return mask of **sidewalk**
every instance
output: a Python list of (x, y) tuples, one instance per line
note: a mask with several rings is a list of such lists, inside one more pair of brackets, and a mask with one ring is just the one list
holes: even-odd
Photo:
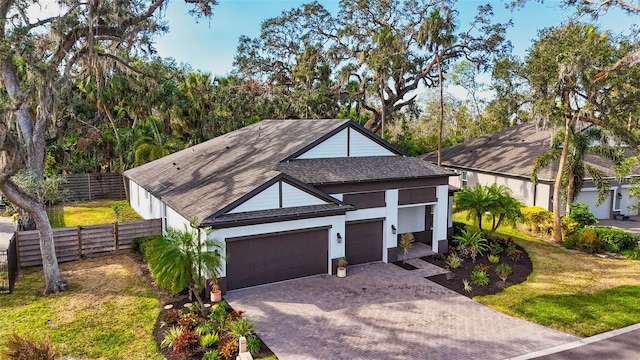
[(618, 360), (633, 359), (638, 359), (640, 356), (638, 352), (638, 344), (640, 341), (640, 324), (636, 324), (624, 328), (615, 330), (553, 347), (512, 358), (509, 360), (525, 360), (529, 359), (556, 360), (599, 360), (614, 359)]
[(10, 218), (4, 217), (0, 217), (0, 250), (4, 250), (8, 248), (9, 243), (14, 233), (15, 229), (15, 225), (14, 221)]

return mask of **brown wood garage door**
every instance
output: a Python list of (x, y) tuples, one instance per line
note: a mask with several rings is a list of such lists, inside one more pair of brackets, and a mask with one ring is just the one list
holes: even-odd
[(383, 222), (378, 220), (376, 221), (368, 222), (346, 223), (345, 243), (346, 249), (346, 257), (350, 265), (352, 265), (382, 260), (383, 234)]
[(226, 281), (228, 290), (236, 289), (317, 274), (327, 273), (328, 267), (328, 229), (316, 229), (315, 230), (291, 232), (277, 234), (261, 235), (249, 237), (227, 239), (226, 243), (228, 256)]

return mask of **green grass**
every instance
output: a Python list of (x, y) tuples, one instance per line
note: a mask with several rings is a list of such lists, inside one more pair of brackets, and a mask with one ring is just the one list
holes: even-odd
[(125, 254), (84, 260), (61, 264), (61, 270), (64, 278), (69, 282), (70, 290), (58, 295), (45, 296), (41, 294), (44, 284), (42, 271), (37, 269), (21, 274), (13, 295), (1, 295), (0, 308), (0, 352), (6, 351), (6, 340), (12, 332), (35, 339), (49, 339), (61, 354), (76, 357), (97, 359), (162, 359), (162, 355), (157, 351), (152, 335), (153, 327), (159, 311), (159, 300), (154, 292), (143, 279), (137, 264)]
[(96, 200), (92, 201), (88, 201), (68, 203), (67, 204), (54, 206), (47, 209), (49, 219), (53, 228), (68, 227), (82, 225), (90, 225), (112, 223), (116, 221), (116, 219), (110, 204), (112, 200)]
[[(498, 294), (478, 297), (474, 299), (504, 313), (522, 318), (580, 336), (589, 336), (640, 322), (640, 311), (629, 310), (640, 307), (640, 261), (621, 259), (605, 259), (587, 254), (570, 252), (560, 247), (512, 228), (498, 228), (497, 235), (511, 237), (528, 252), (533, 264), (533, 272), (525, 282), (508, 288)], [(455, 214), (453, 220), (469, 223), (463, 214)]]

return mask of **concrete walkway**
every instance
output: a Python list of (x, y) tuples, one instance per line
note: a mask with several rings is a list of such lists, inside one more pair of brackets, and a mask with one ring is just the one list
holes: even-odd
[(245, 310), (247, 318), (255, 323), (255, 329), (261, 338), (281, 360), (330, 359), (458, 359), (503, 359), (574, 341), (579, 338), (503, 314), (425, 279), (426, 276), (442, 273), (443, 269), (418, 259), (407, 261), (420, 268), (410, 272), (392, 264), (374, 263), (348, 267), (348, 277), (340, 279), (335, 276), (321, 275), (229, 292), (224, 298), (237, 310)]
[(0, 250), (4, 250), (8, 248), (10, 240), (13, 236), (15, 229), (15, 222), (10, 218), (0, 216)]
[(530, 359), (549, 360), (610, 360), (636, 359), (640, 358), (638, 351), (638, 343), (640, 343), (640, 324), (635, 324), (624, 328), (615, 330), (572, 342), (512, 358), (511, 360), (526, 360)]
[(600, 220), (596, 226), (616, 227), (631, 233), (640, 234), (640, 216), (633, 216), (628, 220), (623, 221), (608, 219), (604, 219)]

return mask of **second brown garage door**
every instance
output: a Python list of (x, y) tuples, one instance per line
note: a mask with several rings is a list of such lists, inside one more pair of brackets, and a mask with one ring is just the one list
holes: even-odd
[(328, 273), (328, 229), (322, 228), (275, 234), (270, 234), (239, 238), (233, 238), (227, 239), (226, 247), (228, 256), (226, 282), (227, 280), (227, 289), (231, 290), (279, 281), (323, 273)]
[(368, 222), (346, 223), (345, 243), (346, 249), (346, 257), (350, 265), (352, 265), (382, 260), (383, 234), (383, 222), (379, 220)]

